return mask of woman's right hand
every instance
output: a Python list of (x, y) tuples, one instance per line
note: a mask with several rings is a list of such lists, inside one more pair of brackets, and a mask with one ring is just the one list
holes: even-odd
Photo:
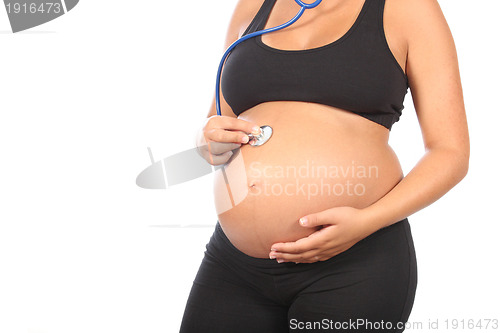
[(206, 121), (199, 133), (197, 142), (198, 150), (201, 155), (206, 161), (212, 165), (220, 165), (225, 163), (230, 159), (233, 154), (233, 150), (240, 148), (242, 144), (248, 143), (249, 139), (247, 133), (251, 133), (256, 135), (260, 133), (260, 128), (257, 124), (244, 120), (233, 117), (225, 116), (210, 116)]

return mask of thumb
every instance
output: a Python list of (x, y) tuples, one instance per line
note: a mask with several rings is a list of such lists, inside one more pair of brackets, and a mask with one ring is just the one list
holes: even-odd
[(303, 217), (299, 219), (299, 224), (304, 227), (312, 227), (321, 226), (319, 225), (325, 224), (324, 219), (323, 212), (319, 212), (321, 213), (310, 214)]
[(338, 212), (337, 208), (332, 208), (317, 213), (306, 215), (299, 219), (299, 224), (304, 227), (314, 227), (329, 224), (335, 224), (335, 213)]

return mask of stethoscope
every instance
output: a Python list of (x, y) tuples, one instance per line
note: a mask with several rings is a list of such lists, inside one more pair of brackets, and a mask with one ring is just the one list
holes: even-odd
[[(220, 99), (220, 84), (223, 65), (230, 52), (239, 44), (247, 39), (286, 28), (297, 21), (307, 9), (313, 8), (320, 4), (323, 0), (317, 0), (310, 4), (307, 4), (300, 0), (294, 0), (301, 8), (294, 18), (284, 24), (252, 33), (244, 36), (232, 43), (225, 52), (219, 65), (217, 75), (215, 96), (217, 116), (221, 116)], [(271, 127), (267, 125), (262, 125), (260, 133), (259, 135), (248, 134), (249, 138), (249, 144), (252, 146), (260, 146), (267, 142), (272, 135), (273, 131)]]

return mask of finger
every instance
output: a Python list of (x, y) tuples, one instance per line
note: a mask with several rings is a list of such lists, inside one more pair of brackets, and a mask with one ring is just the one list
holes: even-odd
[(237, 131), (241, 131), (247, 133), (259, 134), (260, 128), (257, 123), (247, 121), (245, 120), (232, 117), (222, 116), (213, 116), (208, 119), (206, 126), (208, 129), (213, 128), (221, 128), (226, 130)]
[(232, 151), (228, 151), (221, 154), (211, 154), (208, 149), (207, 146), (197, 148), (199, 153), (205, 161), (206, 161), (211, 165), (220, 165), (226, 163), (231, 157), (235, 153)]
[(218, 155), (211, 155), (209, 156), (210, 162), (210, 164), (215, 165), (219, 165), (224, 164), (230, 159), (233, 154), (233, 152), (231, 151), (226, 152), (226, 153)]
[(276, 255), (276, 259), (279, 263), (284, 262), (291, 262), (308, 263), (315, 262), (320, 260), (320, 251), (318, 250), (312, 250), (303, 253), (297, 254), (279, 253)]
[(295, 254), (303, 253), (309, 251), (317, 249), (321, 243), (321, 242), (314, 237), (308, 236), (308, 237), (300, 239), (295, 242), (279, 243), (273, 245), (271, 251), (272, 252), (282, 253)]
[(327, 224), (333, 224), (336, 218), (335, 219), (337, 208), (332, 208), (316, 213), (307, 215), (300, 218), (299, 221), (300, 225), (307, 227), (315, 227)]
[(317, 249), (327, 242), (329, 238), (326, 232), (330, 227), (325, 227), (315, 232), (304, 238), (298, 240), (294, 242), (278, 243), (273, 244), (270, 251), (291, 253), (296, 253), (305, 252), (313, 249)]
[(218, 155), (223, 154), (227, 152), (241, 147), (240, 143), (219, 142), (213, 142), (213, 141), (208, 144), (207, 148), (210, 153), (214, 155)]
[[(311, 255), (304, 254), (302, 258), (298, 255), (289, 255), (289, 257), (285, 259), (280, 257), (276, 259), (278, 263), (289, 262), (293, 262), (297, 264), (300, 263), (312, 263), (322, 261), (326, 261), (339, 254), (342, 251), (336, 251), (334, 252), (319, 252), (316, 254), (312, 253)], [(298, 256), (300, 257), (295, 257)]]
[(209, 141), (224, 143), (233, 143), (237, 144), (246, 143), (250, 140), (247, 134), (240, 131), (227, 130), (220, 128), (213, 128), (205, 132), (205, 138)]

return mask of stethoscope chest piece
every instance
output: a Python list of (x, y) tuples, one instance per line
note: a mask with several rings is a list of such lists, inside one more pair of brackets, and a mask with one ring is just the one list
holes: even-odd
[(258, 135), (250, 135), (249, 145), (254, 146), (260, 146), (267, 142), (271, 137), (273, 132), (272, 128), (267, 125), (265, 125), (260, 127), (262, 132)]

